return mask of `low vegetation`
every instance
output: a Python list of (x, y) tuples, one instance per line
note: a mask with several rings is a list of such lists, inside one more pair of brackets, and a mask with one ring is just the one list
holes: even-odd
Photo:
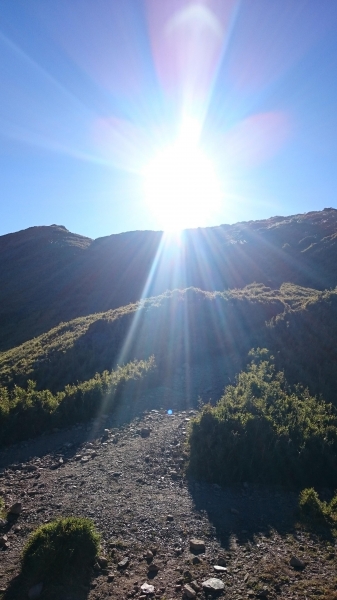
[(10, 390), (6, 387), (0, 388), (0, 436), (1, 444), (11, 443), (37, 435), (53, 427), (64, 427), (79, 421), (84, 421), (96, 416), (100, 411), (109, 412), (115, 405), (125, 384), (129, 381), (144, 378), (155, 369), (154, 357), (150, 357), (148, 360), (131, 362), (110, 372), (106, 371), (100, 374), (96, 374), (92, 379), (75, 385), (68, 385), (61, 391), (54, 394), (49, 390), (37, 390), (35, 382), (29, 381), (25, 388), (15, 386)]
[(238, 375), (236, 385), (227, 386), (224, 394), (215, 407), (208, 405), (203, 408), (200, 414), (192, 423), (190, 435), (190, 472), (196, 477), (222, 484), (247, 481), (298, 486), (324, 485), (334, 487), (337, 482), (337, 414), (335, 408), (321, 399), (311, 396), (307, 390), (300, 387), (290, 389), (282, 372), (277, 372), (267, 350), (251, 351), (252, 361), (248, 369)]
[(33, 582), (60, 582), (77, 580), (84, 576), (87, 578), (87, 572), (93, 565), (99, 549), (100, 537), (96, 531), (93, 523), (88, 519), (76, 517), (69, 517), (56, 520), (39, 527), (33, 532), (24, 548), (22, 558), (22, 574)]
[[(320, 291), (285, 283), (277, 290), (255, 283), (240, 289), (228, 290), (224, 292), (206, 292), (196, 288), (168, 291), (159, 296), (103, 313), (95, 314), (73, 320), (0, 355), (0, 431), (5, 443), (34, 436), (50, 426), (58, 427), (66, 421), (72, 423), (95, 415), (101, 385), (105, 394), (106, 376), (116, 364), (147, 360), (153, 354), (156, 360), (157, 384), (170, 387), (172, 379), (186, 366), (208, 364), (212, 366), (212, 378), (217, 379), (216, 365), (221, 364), (221, 381), (234, 381), (235, 375), (246, 367), (248, 351), (253, 347), (267, 347), (275, 357), (275, 369), (284, 373), (287, 381), (295, 390), (298, 381), (307, 389), (307, 399), (323, 396), (326, 402), (336, 404), (336, 377), (337, 351), (334, 342), (337, 336), (337, 291)], [(300, 399), (303, 395), (303, 390), (298, 392)]]
[[(11, 387), (15, 385), (26, 386), (28, 379), (36, 381), (38, 390), (48, 389), (54, 393), (63, 389), (65, 385), (87, 380), (99, 372), (113, 368), (120, 360), (120, 356), (124, 351), (123, 362), (146, 358), (154, 353), (159, 368), (163, 363), (163, 371), (170, 373), (189, 357), (189, 362), (212, 360), (212, 356), (225, 355), (224, 365), (231, 379), (245, 365), (248, 351), (253, 347), (268, 347), (279, 357), (278, 339), (296, 330), (297, 348), (300, 344), (301, 334), (307, 335), (308, 326), (314, 329), (313, 336), (325, 328), (324, 323), (334, 321), (334, 312), (330, 316), (331, 298), (326, 298), (321, 304), (320, 319), (313, 315), (312, 324), (307, 317), (304, 332), (297, 324), (302, 314), (311, 314), (306, 310), (309, 302), (314, 306), (322, 296), (322, 292), (285, 283), (280, 289), (274, 290), (261, 284), (253, 284), (241, 289), (236, 289), (223, 292), (207, 292), (194, 288), (169, 291), (159, 296), (113, 310), (80, 318), (64, 323), (44, 334), (6, 352), (0, 353), (0, 384)], [(329, 360), (336, 358), (333, 349), (328, 357), (323, 344), (318, 369)], [(303, 351), (297, 353), (292, 363), (303, 371), (304, 358)], [(286, 325), (291, 318), (290, 328)], [(282, 360), (287, 360), (283, 352)]]
[(3, 518), (5, 515), (5, 504), (4, 500), (0, 495), (0, 518)]
[(337, 525), (337, 495), (335, 495), (329, 502), (321, 500), (317, 491), (313, 488), (306, 488), (301, 491), (299, 498), (299, 507), (302, 520), (311, 525), (319, 523), (323, 523), (331, 525)]

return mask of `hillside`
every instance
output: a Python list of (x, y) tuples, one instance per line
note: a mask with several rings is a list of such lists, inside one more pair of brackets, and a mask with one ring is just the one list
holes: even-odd
[(0, 383), (11, 388), (14, 384), (26, 387), (28, 379), (36, 381), (38, 389), (49, 389), (55, 394), (67, 385), (85, 381), (104, 371), (134, 360), (144, 360), (154, 355), (157, 367), (157, 384), (171, 386), (174, 377), (183, 382), (188, 396), (188, 372), (194, 365), (210, 363), (209, 381), (205, 388), (217, 388), (219, 393), (246, 364), (249, 350), (253, 347), (267, 347), (275, 356), (277, 367), (284, 370), (290, 383), (303, 383), (315, 394), (323, 394), (326, 400), (335, 402), (336, 392), (335, 376), (337, 361), (337, 351), (334, 341), (337, 335), (337, 291), (321, 291), (285, 283), (277, 291), (261, 284), (252, 284), (246, 288), (212, 293), (193, 288), (169, 291), (162, 295), (117, 309), (76, 319), (62, 324), (46, 333), (6, 352), (0, 353)]
[[(155, 585), (150, 597), (199, 600), (210, 598), (204, 579), (216, 576), (225, 596), (234, 592), (235, 598), (305, 598), (318, 595), (325, 600), (336, 600), (337, 470), (337, 264), (336, 257), (337, 211), (329, 208), (321, 212), (186, 232), (179, 243), (168, 242), (159, 232), (135, 232), (93, 241), (56, 226), (35, 228), (0, 238), (1, 305), (0, 414), (0, 599), (18, 600), (24, 597), (60, 600), (102, 600), (107, 597), (143, 599), (142, 584)], [(37, 579), (21, 570), (20, 556), (35, 527), (69, 515), (90, 518), (101, 536), (100, 555), (80, 581), (52, 581), (45, 577)], [(190, 538), (201, 538), (202, 552), (195, 552)], [(20, 502), (19, 515), (10, 512)]]
[(185, 231), (179, 243), (167, 240), (160, 232), (141, 231), (119, 234), (93, 240), (71, 233), (62, 226), (36, 227), (0, 237), (0, 273), (2, 284), (0, 291), (0, 349), (8, 349), (48, 331), (62, 322), (134, 303), (144, 297), (157, 296), (170, 289), (194, 287), (211, 292), (244, 287), (256, 281), (276, 290), (285, 282), (321, 290), (334, 288), (337, 283), (336, 241), (337, 237), (337, 209), (326, 209), (322, 211), (287, 217), (274, 217), (270, 219)]

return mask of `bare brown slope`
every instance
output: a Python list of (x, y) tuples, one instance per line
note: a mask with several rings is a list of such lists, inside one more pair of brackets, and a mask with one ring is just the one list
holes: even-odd
[(185, 231), (179, 243), (163, 243), (162, 233), (147, 231), (126, 233), (93, 240), (69, 233), (65, 228), (56, 226), (32, 228), (0, 238), (0, 349), (7, 349), (43, 333), (64, 321), (136, 302), (140, 297), (159, 295), (168, 289), (194, 287), (209, 291), (242, 287), (256, 281), (277, 289), (285, 281), (322, 290), (337, 286), (337, 209), (326, 209), (322, 211), (287, 217), (276, 217), (266, 220)]

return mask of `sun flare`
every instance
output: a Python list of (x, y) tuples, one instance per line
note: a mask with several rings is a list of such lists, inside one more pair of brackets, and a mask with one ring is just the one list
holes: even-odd
[(143, 170), (144, 196), (148, 209), (153, 215), (158, 226), (166, 231), (174, 231), (201, 226), (208, 224), (211, 216), (219, 210), (222, 196), (220, 184), (212, 161), (198, 144), (199, 133), (198, 125), (192, 120), (185, 123), (178, 138), (171, 144), (161, 149), (150, 161)]

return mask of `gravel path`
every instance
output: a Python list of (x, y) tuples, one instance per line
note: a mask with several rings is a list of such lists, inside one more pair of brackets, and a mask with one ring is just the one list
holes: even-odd
[[(202, 582), (213, 576), (224, 582), (223, 597), (232, 599), (255, 598), (308, 598), (316, 595), (331, 600), (337, 597), (335, 539), (319, 538), (302, 531), (296, 524), (296, 494), (276, 489), (259, 488), (246, 485), (223, 489), (218, 486), (188, 481), (184, 474), (187, 453), (185, 442), (192, 413), (191, 409), (171, 415), (162, 410), (153, 410), (123, 426), (108, 416), (87, 426), (79, 426), (65, 432), (58, 432), (0, 453), (0, 493), (8, 506), (17, 501), (22, 503), (23, 510), (18, 518), (2, 524), (0, 535), (7, 535), (7, 542), (0, 552), (0, 598), (4, 600), (28, 598), (28, 590), (23, 588), (18, 575), (20, 567), (20, 554), (29, 533), (39, 525), (60, 516), (73, 515), (91, 517), (102, 536), (101, 556), (107, 558), (92, 572), (90, 581), (79, 589), (49, 588), (47, 581), (39, 598), (61, 600), (102, 600), (106, 598), (131, 598), (146, 600), (141, 587), (145, 582), (154, 586), (154, 597), (163, 600), (180, 599), (194, 593), (200, 599), (208, 598), (209, 592), (202, 591)], [(199, 538), (205, 542), (205, 551), (198, 554), (190, 551), (190, 538)], [(305, 569), (297, 570), (289, 565), (293, 555), (304, 561)], [(23, 455), (32, 457), (27, 461), (8, 464), (12, 458), (20, 460)], [(118, 565), (125, 558), (125, 567)]]

